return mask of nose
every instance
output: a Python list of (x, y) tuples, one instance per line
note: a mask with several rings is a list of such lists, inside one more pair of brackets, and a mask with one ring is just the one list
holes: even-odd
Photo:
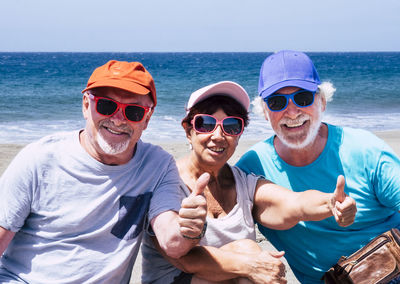
[(224, 139), (224, 134), (222, 128), (222, 126), (221, 125), (217, 125), (217, 127), (216, 128), (212, 134), (212, 138), (215, 139)]
[(300, 112), (299, 107), (297, 107), (290, 98), (288, 104), (285, 110), (285, 113), (288, 117), (293, 119), (297, 117), (299, 112)]
[(116, 113), (113, 114), (110, 118), (110, 119), (116, 126), (127, 123), (126, 122), (126, 119), (122, 109), (120, 108), (119, 108)]

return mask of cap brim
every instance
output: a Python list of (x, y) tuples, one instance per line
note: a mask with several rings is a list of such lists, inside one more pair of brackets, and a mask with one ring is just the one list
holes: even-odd
[(101, 87), (112, 87), (120, 89), (140, 95), (147, 95), (151, 93), (151, 91), (141, 85), (134, 82), (125, 81), (112, 79), (107, 79), (109, 80), (103, 80), (99, 82), (96, 82), (87, 86), (82, 92), (83, 93), (91, 89)]
[(296, 87), (307, 90), (313, 92), (317, 91), (318, 87), (318, 84), (312, 82), (301, 80), (286, 80), (273, 85), (266, 89), (261, 92), (260, 95), (263, 99), (271, 95), (280, 89), (286, 87)]
[(250, 100), (248, 95), (244, 88), (238, 84), (234, 82), (230, 81), (222, 81), (202, 88), (192, 93), (189, 99), (187, 106), (188, 111), (192, 107), (199, 102), (204, 100), (209, 97), (216, 94), (223, 94), (227, 96), (231, 97), (237, 101), (248, 111), (250, 104)]

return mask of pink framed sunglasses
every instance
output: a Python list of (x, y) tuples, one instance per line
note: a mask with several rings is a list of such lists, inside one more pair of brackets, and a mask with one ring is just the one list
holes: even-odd
[(219, 120), (215, 117), (211, 115), (205, 114), (196, 114), (191, 122), (194, 129), (197, 133), (213, 133), (219, 124), (224, 134), (231, 136), (238, 136), (242, 134), (244, 127), (244, 121), (242, 118), (234, 116), (228, 116), (221, 120)]

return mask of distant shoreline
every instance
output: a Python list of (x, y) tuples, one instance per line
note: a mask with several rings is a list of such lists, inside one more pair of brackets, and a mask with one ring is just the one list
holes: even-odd
[[(129, 51), (1, 51), (0, 49), (0, 54), (4, 53), (7, 54), (29, 53), (66, 54), (74, 53), (79, 54), (102, 54), (106, 53), (107, 54), (111, 53), (116, 54), (170, 54), (205, 53), (213, 54), (224, 53), (253, 53), (268, 54), (276, 52), (274, 51), (133, 51), (135, 52)], [(361, 51), (307, 51), (307, 54), (335, 53), (364, 53), (362, 54), (369, 53), (400, 53), (400, 50), (390, 51), (391, 50), (383, 51), (367, 51), (363, 50)]]

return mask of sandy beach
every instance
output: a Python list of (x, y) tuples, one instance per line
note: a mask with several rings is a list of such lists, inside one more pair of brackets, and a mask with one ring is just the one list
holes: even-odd
[[(2, 174), (12, 159), (24, 145), (12, 144), (0, 144), (0, 174)], [(185, 140), (180, 142), (160, 143), (154, 143), (161, 146), (170, 153), (177, 159), (185, 155), (189, 152), (189, 147)], [(400, 155), (400, 130), (376, 132), (374, 133), (387, 142), (398, 155)], [(235, 163), (238, 159), (249, 147), (258, 141), (246, 140), (241, 140), (237, 149), (230, 161), (231, 164)], [(141, 265), (140, 254), (135, 265), (131, 283), (140, 283)], [(261, 246), (265, 249), (270, 250), (274, 248), (264, 239), (260, 236), (258, 236), (258, 240)], [(287, 275), (288, 283), (299, 283), (294, 277), (291, 271), (289, 270)]]

